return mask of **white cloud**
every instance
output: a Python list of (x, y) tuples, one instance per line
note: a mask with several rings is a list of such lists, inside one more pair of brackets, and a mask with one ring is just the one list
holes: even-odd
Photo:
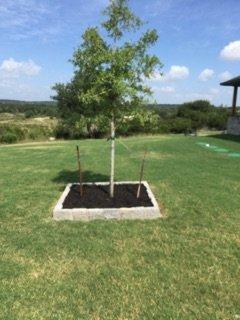
[(232, 78), (234, 76), (228, 71), (226, 71), (224, 72), (220, 74), (219, 73), (219, 77), (220, 81), (226, 81)]
[(170, 86), (163, 86), (165, 87), (161, 87), (159, 90), (160, 92), (167, 93), (174, 93), (175, 92), (175, 88)]
[(186, 79), (189, 75), (189, 70), (186, 66), (172, 65), (167, 73), (163, 75), (158, 72), (154, 72), (151, 78), (152, 81), (163, 81), (165, 82), (170, 81), (181, 80)]
[(240, 60), (240, 40), (238, 40), (236, 41), (231, 42), (226, 46), (224, 47), (220, 53), (220, 57), (225, 60), (232, 60), (230, 61)]
[(199, 80), (204, 82), (207, 81), (213, 77), (214, 73), (215, 72), (211, 69), (207, 69), (209, 68), (205, 69), (200, 73), (198, 79), (199, 77)]
[(170, 80), (175, 80), (184, 79), (188, 77), (189, 75), (189, 69), (185, 66), (172, 65), (167, 75), (165, 76)]
[(29, 76), (34, 76), (38, 75), (41, 70), (41, 67), (31, 60), (25, 61), (17, 61), (12, 58), (3, 61), (0, 67), (0, 75), (4, 78), (14, 77), (18, 77), (22, 75)]

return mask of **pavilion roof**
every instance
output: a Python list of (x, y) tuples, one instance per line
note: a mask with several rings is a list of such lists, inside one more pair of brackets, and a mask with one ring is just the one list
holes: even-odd
[(220, 85), (225, 86), (229, 86), (240, 87), (240, 76), (239, 76), (237, 77), (236, 77), (227, 81), (220, 83)]

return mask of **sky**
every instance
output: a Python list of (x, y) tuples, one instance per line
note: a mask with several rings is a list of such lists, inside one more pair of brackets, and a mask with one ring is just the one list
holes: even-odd
[[(159, 103), (180, 103), (200, 99), (206, 99), (217, 105), (230, 105), (232, 98), (232, 88), (219, 86), (220, 82), (240, 74), (240, 0), (130, 0), (129, 4), (136, 14), (146, 21), (145, 29), (154, 28), (158, 31), (159, 41), (150, 51), (159, 57), (164, 66), (162, 70), (163, 76), (157, 70), (147, 82), (154, 92), (151, 99)], [(81, 44), (81, 35), (88, 26), (99, 26), (103, 19), (102, 12), (109, 0), (0, 0), (0, 99), (39, 100), (49, 100), (54, 93), (51, 88), (57, 82), (66, 82), (70, 80), (73, 74), (73, 67), (69, 61), (74, 51)], [(129, 40), (137, 36), (129, 35)]]

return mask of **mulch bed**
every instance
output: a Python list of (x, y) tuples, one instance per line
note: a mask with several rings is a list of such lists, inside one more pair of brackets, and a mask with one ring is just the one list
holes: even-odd
[(81, 198), (79, 190), (79, 185), (72, 185), (72, 186), (63, 204), (63, 209), (84, 208), (110, 208), (133, 207), (152, 207), (153, 205), (148, 195), (146, 188), (142, 183), (141, 187), (141, 191), (139, 199), (136, 198), (137, 192), (138, 184), (115, 184), (115, 194), (113, 200), (109, 195), (109, 185), (96, 185), (83, 185), (83, 197)]

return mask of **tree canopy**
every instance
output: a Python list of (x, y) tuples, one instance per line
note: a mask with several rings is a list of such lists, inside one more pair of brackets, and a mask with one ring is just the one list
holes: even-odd
[[(83, 114), (88, 116), (92, 114), (102, 113), (117, 118), (125, 109), (138, 104), (143, 100), (145, 96), (151, 93), (150, 89), (146, 84), (146, 79), (149, 78), (156, 68), (161, 69), (162, 65), (157, 56), (148, 54), (148, 48), (155, 44), (158, 39), (157, 30), (148, 30), (142, 33), (137, 41), (130, 41), (125, 38), (128, 33), (139, 31), (143, 23), (129, 8), (127, 0), (112, 0), (104, 12), (106, 18), (101, 27), (91, 27), (86, 30), (82, 36), (82, 42), (78, 48), (74, 52), (72, 60), (75, 70), (72, 81), (66, 84), (56, 84), (54, 87), (57, 93), (54, 99), (58, 100), (61, 113), (64, 117), (75, 116)], [(107, 38), (101, 35), (101, 32), (107, 34)]]

